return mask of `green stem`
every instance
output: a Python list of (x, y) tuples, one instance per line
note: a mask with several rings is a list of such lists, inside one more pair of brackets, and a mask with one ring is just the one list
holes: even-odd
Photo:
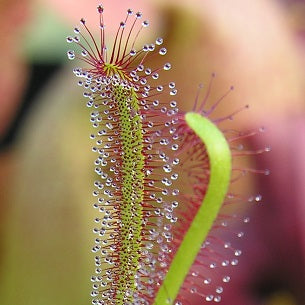
[(215, 220), (226, 195), (230, 180), (231, 172), (231, 154), (229, 146), (223, 134), (211, 121), (197, 113), (186, 113), (185, 118), (186, 122), (191, 129), (198, 135), (203, 142), (207, 150), (210, 166), (210, 178), (207, 192), (199, 209), (174, 258), (154, 301), (154, 305), (159, 305), (172, 304), (176, 297), (193, 263)]

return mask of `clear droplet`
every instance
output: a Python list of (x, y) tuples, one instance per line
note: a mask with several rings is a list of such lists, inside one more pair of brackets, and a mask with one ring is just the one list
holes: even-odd
[(129, 56), (135, 56), (137, 54), (136, 50), (132, 49), (129, 54), (131, 55)]
[(258, 202), (262, 200), (262, 195), (259, 194), (255, 196), (255, 201)]
[(209, 278), (208, 278), (204, 280), (204, 284), (205, 284), (207, 285), (211, 283), (211, 279)]
[(149, 21), (146, 20), (142, 22), (142, 26), (144, 27), (148, 27), (149, 25)]
[(163, 68), (163, 69), (167, 71), (171, 69), (171, 64), (170, 63), (166, 63)]
[(68, 59), (73, 60), (75, 57), (75, 52), (72, 50), (71, 50), (67, 51), (67, 53)]
[(160, 37), (156, 39), (156, 43), (157, 45), (161, 45), (163, 42), (163, 38)]
[(210, 295), (206, 296), (206, 301), (213, 301), (214, 296), (213, 295)]
[(164, 55), (167, 53), (167, 49), (166, 48), (162, 48), (159, 50), (159, 54), (163, 56)]
[(174, 89), (176, 85), (175, 82), (170, 82), (169, 84), (169, 88), (172, 89)]
[(240, 256), (242, 253), (242, 251), (237, 249), (236, 251), (235, 249), (234, 255), (236, 256)]
[(223, 282), (226, 283), (228, 283), (230, 280), (231, 279), (230, 276), (224, 276), (223, 278)]
[(243, 221), (245, 222), (243, 223), (249, 223), (250, 221), (250, 217), (245, 217)]
[(152, 76), (152, 78), (156, 80), (157, 79), (159, 78), (159, 74), (157, 73), (153, 73)]
[(223, 287), (219, 286), (217, 288), (216, 286), (216, 291), (219, 295), (220, 294), (223, 292)]
[(221, 302), (221, 296), (217, 295), (219, 296), (215, 296), (214, 298), (214, 302)]

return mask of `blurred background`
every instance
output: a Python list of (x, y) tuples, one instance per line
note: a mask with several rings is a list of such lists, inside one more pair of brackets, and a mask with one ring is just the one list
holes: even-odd
[[(115, 31), (120, 20), (125, 17), (125, 10), (130, 7), (142, 11), (151, 24), (148, 34), (141, 36), (142, 42), (152, 41), (159, 36), (164, 37), (168, 48), (168, 59), (173, 65), (172, 71), (163, 77), (164, 82), (174, 79), (179, 89), (180, 108), (191, 109), (199, 83), (208, 84), (212, 72), (216, 74), (210, 98), (216, 100), (233, 84), (236, 88), (226, 99), (221, 108), (224, 113), (230, 113), (246, 104), (251, 108), (234, 117), (234, 128), (247, 131), (264, 125), (267, 131), (250, 140), (254, 150), (270, 145), (273, 152), (255, 157), (254, 168), (271, 170), (271, 176), (256, 175), (246, 187), (264, 196), (262, 202), (247, 209), (252, 221), (247, 226), (246, 237), (240, 245), (244, 253), (223, 295), (223, 305), (305, 305), (305, 162), (303, 157), (305, 145), (305, 0), (290, 0), (212, 0), (165, 1), (157, 0), (104, 0), (108, 36)], [(0, 0), (0, 43), (1, 47), (0, 98), (0, 305), (68, 305), (89, 304), (90, 279), (93, 269), (90, 251), (93, 238), (91, 233), (93, 214), (91, 192), (94, 176), (91, 168), (94, 157), (91, 152), (89, 115), (81, 90), (77, 85), (71, 69), (78, 63), (67, 61), (66, 52), (70, 47), (65, 43), (81, 16), (85, 18), (93, 32), (98, 29), (97, 1), (45, 0)]]

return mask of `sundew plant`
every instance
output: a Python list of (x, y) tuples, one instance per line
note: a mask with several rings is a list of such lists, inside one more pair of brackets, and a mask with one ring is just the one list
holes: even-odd
[[(166, 60), (162, 66), (155, 67), (150, 64), (152, 57), (166, 55), (167, 51), (163, 46), (163, 38), (157, 38), (154, 42), (138, 47), (138, 38), (149, 24), (146, 20), (142, 21), (142, 13), (128, 10), (125, 18), (119, 25), (112, 45), (107, 45), (108, 39), (103, 16), (104, 7), (100, 5), (97, 10), (99, 17), (100, 37), (96, 39), (87, 27), (85, 20), (81, 18), (81, 26), (74, 29), (75, 35), (67, 37), (67, 41), (74, 44), (75, 49), (67, 52), (69, 59), (80, 59), (84, 67), (74, 69), (74, 74), (81, 79), (78, 84), (84, 88), (84, 95), (88, 100), (86, 105), (92, 109), (90, 118), (94, 131), (90, 137), (94, 142), (92, 149), (96, 156), (95, 165), (96, 178), (93, 193), (95, 199), (94, 207), (97, 211), (93, 230), (96, 235), (92, 250), (95, 254), (95, 273), (92, 277), (92, 304), (124, 305), (137, 304), (157, 305), (174, 304), (191, 304), (190, 295), (197, 295), (205, 302), (220, 302), (223, 287), (231, 278), (223, 271), (215, 272), (215, 278), (208, 277), (206, 271), (237, 264), (241, 251), (222, 241), (215, 242), (231, 253), (232, 259), (216, 252), (211, 248), (212, 240), (208, 238), (214, 229), (227, 226), (226, 215), (218, 215), (221, 206), (238, 200), (237, 196), (228, 192), (230, 182), (234, 180), (232, 174), (232, 157), (241, 153), (234, 146), (237, 141), (256, 132), (242, 134), (231, 130), (221, 130), (219, 125), (234, 115), (234, 113), (222, 118), (212, 118), (213, 111), (225, 95), (208, 108), (207, 103), (210, 87), (202, 100), (197, 96), (189, 113), (181, 112), (178, 108), (176, 87), (174, 81), (164, 84), (161, 76), (172, 68)], [(260, 200), (259, 195), (254, 200)], [(239, 232), (239, 238), (244, 234)]]

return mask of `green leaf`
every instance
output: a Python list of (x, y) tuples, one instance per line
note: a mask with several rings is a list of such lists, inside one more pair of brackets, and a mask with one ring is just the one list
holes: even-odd
[(193, 220), (188, 231), (185, 236), (173, 260), (154, 301), (154, 305), (159, 305), (172, 304), (176, 297), (191, 267), (217, 216), (226, 195), (230, 181), (231, 173), (231, 152), (228, 144), (223, 134), (216, 125), (206, 118), (197, 113), (186, 113), (185, 118), (186, 122), (191, 129), (197, 134), (206, 146), (210, 164), (210, 179), (207, 192), (199, 209), (197, 214)]

